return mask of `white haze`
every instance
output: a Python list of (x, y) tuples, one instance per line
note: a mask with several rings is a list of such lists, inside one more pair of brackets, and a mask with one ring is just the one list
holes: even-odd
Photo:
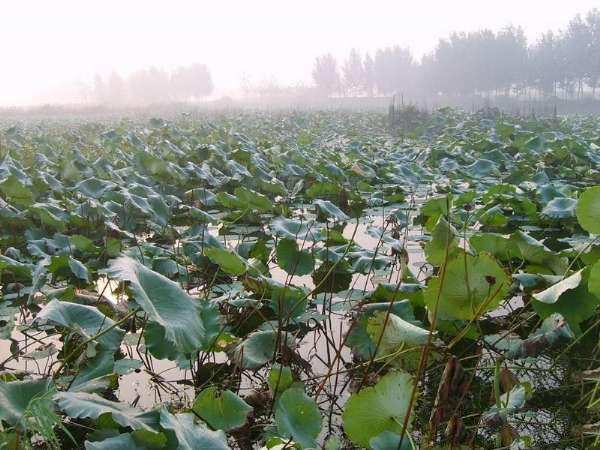
[(354, 47), (364, 52), (391, 45), (409, 46), (417, 57), (433, 49), (438, 39), (454, 31), (468, 31), (483, 28), (498, 29), (510, 24), (523, 26), (528, 39), (534, 39), (543, 31), (564, 27), (573, 16), (599, 6), (599, 0), (452, 0), (422, 0), (415, 2), (396, 0), (306, 0), (302, 1), (268, 0), (161, 1), (147, 0), (4, 0), (0, 9), (0, 106), (48, 101), (67, 101), (78, 96), (78, 86), (90, 85), (95, 74), (105, 75), (113, 71), (125, 75), (148, 66), (156, 66), (167, 70), (196, 62), (207, 64), (212, 73), (216, 96), (233, 93), (244, 79), (253, 81), (272, 80), (284, 84), (309, 83), (313, 58), (326, 51), (342, 59)]

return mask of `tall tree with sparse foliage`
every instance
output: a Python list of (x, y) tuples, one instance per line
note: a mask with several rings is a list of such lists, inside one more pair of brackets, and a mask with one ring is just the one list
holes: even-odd
[(338, 90), (340, 85), (340, 78), (336, 59), (330, 53), (317, 57), (315, 60), (312, 73), (313, 80), (318, 89), (324, 94), (329, 96)]
[(359, 53), (356, 49), (352, 49), (348, 57), (343, 66), (343, 86), (346, 94), (354, 95), (362, 93), (365, 82), (365, 71), (361, 57)]

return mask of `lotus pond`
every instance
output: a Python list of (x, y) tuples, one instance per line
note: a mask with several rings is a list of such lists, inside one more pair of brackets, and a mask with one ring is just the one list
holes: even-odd
[(0, 123), (0, 449), (334, 449), (593, 448), (600, 436), (600, 326), (600, 117), (574, 117), (543, 119), (465, 113), (444, 108), (420, 119), (419, 127), (410, 131), (389, 129), (385, 115), (373, 112), (231, 112), (163, 119), (97, 120)]

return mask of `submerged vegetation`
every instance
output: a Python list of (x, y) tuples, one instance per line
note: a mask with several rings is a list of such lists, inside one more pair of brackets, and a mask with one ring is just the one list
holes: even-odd
[(400, 132), (389, 129), (385, 113), (236, 113), (165, 120), (3, 125), (0, 140), (0, 448), (172, 449), (337, 448), (401, 449), (422, 448), (591, 448), (599, 436), (600, 210), (600, 118), (535, 119), (466, 113), (445, 109), (421, 117)]

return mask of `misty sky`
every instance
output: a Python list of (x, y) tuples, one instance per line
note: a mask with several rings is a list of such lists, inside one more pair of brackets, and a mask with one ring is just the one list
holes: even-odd
[(399, 0), (308, 0), (298, 1), (274, 0), (173, 0), (167, 1), (139, 0), (4, 0), (0, 9), (0, 44), (2, 59), (0, 67), (0, 105), (31, 103), (44, 94), (64, 84), (78, 82), (90, 83), (95, 73), (106, 74), (113, 70), (125, 75), (152, 64), (167, 69), (195, 62), (205, 62), (210, 68), (219, 94), (232, 90), (246, 77), (254, 81), (272, 78), (280, 83), (309, 82), (312, 62), (316, 55), (328, 51), (342, 59), (353, 46), (365, 52), (389, 45), (410, 46), (418, 56), (432, 49), (439, 38), (455, 30), (468, 31), (486, 27), (497, 29), (509, 24), (522, 25), (531, 40), (544, 30), (562, 28), (575, 15), (600, 6), (600, 0), (420, 0), (411, 2)]

